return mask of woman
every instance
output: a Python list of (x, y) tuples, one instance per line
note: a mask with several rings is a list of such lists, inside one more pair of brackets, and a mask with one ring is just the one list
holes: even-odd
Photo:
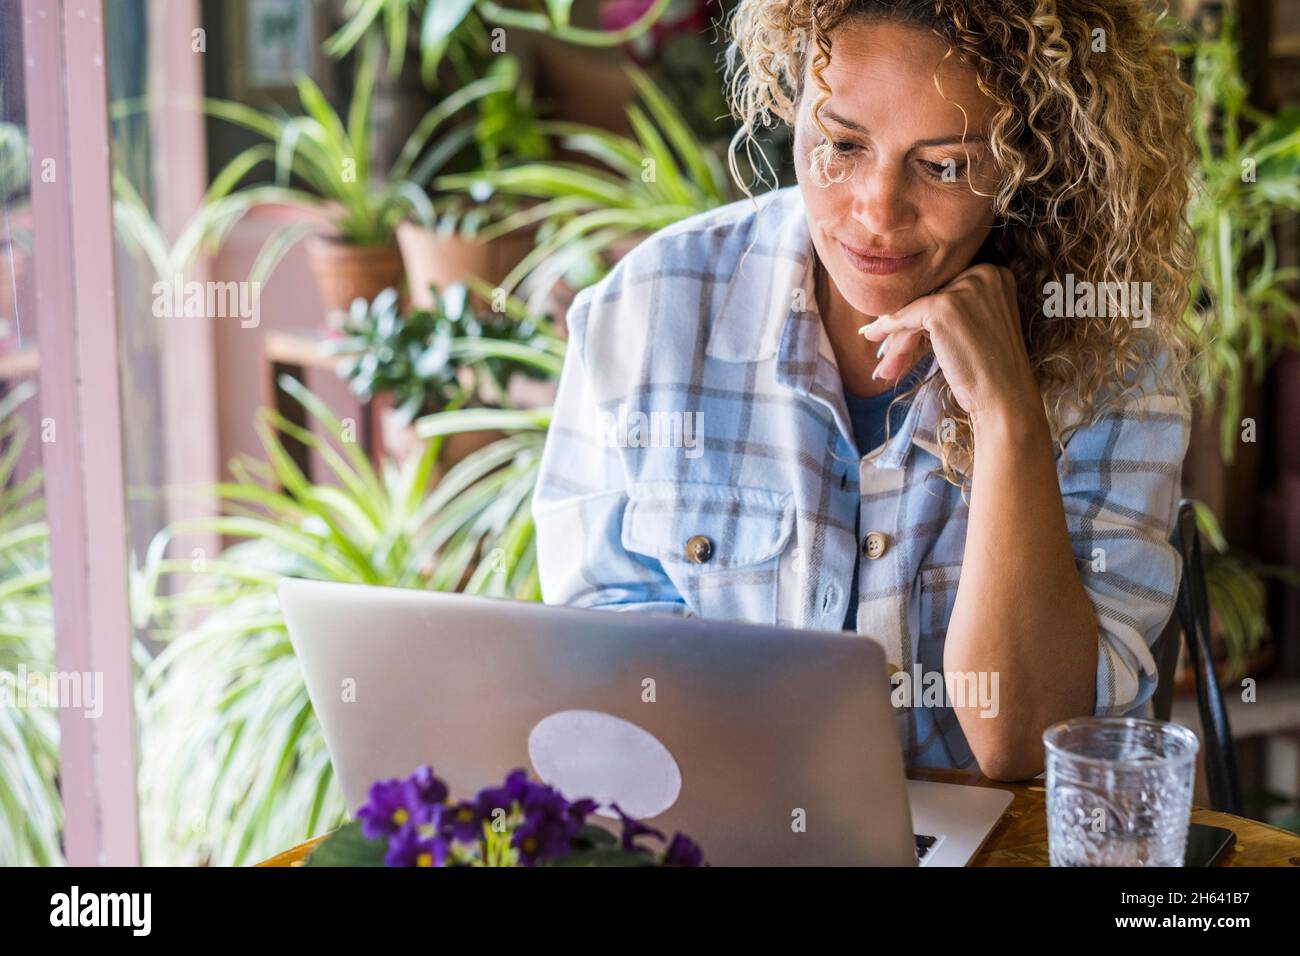
[(895, 684), (900, 736), (909, 765), (978, 767), (993, 779), (1024, 779), (1043, 770), (1042, 730), (1070, 716), (1144, 712), (1157, 677), (1149, 647), (1171, 614), (1181, 568), (1170, 543), (1188, 431), (1188, 346), (1181, 322), (1193, 259), (1184, 217), (1191, 155), (1177, 64), (1141, 0), (741, 0), (730, 25), (729, 89), (744, 141), (778, 120), (791, 124), (798, 185), (685, 220), (649, 238), (570, 308), (570, 344), (534, 505), (543, 596), (548, 603), (669, 612), (817, 629), (848, 627), (885, 645)]

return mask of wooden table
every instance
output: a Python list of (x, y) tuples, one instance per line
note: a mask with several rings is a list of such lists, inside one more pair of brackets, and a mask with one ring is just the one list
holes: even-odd
[[(970, 864), (975, 867), (1004, 866), (1049, 866), (1044, 784), (1041, 780), (1010, 784), (992, 781), (980, 775), (962, 771), (927, 770), (910, 773), (914, 779), (1000, 788), (1013, 792), (1013, 802)], [(1242, 867), (1255, 866), (1300, 866), (1300, 835), (1255, 821), (1201, 808), (1193, 808), (1190, 822), (1227, 828), (1236, 834), (1235, 845), (1221, 865)], [(262, 862), (260, 866), (300, 866), (311, 850), (323, 837), (318, 837)]]

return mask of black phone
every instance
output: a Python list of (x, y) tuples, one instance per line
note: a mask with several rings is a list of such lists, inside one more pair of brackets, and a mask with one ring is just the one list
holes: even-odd
[(1184, 867), (1206, 867), (1216, 865), (1235, 844), (1235, 833), (1229, 829), (1198, 824), (1190, 824), (1185, 853)]

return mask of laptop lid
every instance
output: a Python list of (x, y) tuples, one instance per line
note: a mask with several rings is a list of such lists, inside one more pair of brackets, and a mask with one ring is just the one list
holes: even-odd
[(915, 865), (915, 854), (903, 769), (882, 648), (857, 635), (794, 630), (648, 614), (570, 608), (453, 594), (285, 579), (278, 590), (289, 630), (347, 805), (355, 811), (375, 780), (404, 776), (427, 762), (461, 800), (520, 766), (572, 798), (591, 797), (645, 819), (670, 837), (677, 829), (696, 839), (713, 865)]

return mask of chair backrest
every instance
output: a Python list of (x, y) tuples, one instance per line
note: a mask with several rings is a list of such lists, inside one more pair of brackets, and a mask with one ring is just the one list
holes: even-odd
[(1212, 809), (1240, 815), (1242, 809), (1239, 777), (1230, 725), (1215, 671), (1211, 640), (1209, 606), (1201, 544), (1193, 504), (1189, 499), (1182, 499), (1179, 504), (1172, 542), (1182, 557), (1183, 570), (1177, 597), (1175, 612), (1153, 648), (1159, 675), (1157, 688), (1152, 700), (1154, 717), (1169, 721), (1172, 708), (1174, 676), (1182, 640), (1186, 641), (1188, 657), (1194, 671), (1197, 701), (1202, 728), (1201, 738), (1206, 776)]

